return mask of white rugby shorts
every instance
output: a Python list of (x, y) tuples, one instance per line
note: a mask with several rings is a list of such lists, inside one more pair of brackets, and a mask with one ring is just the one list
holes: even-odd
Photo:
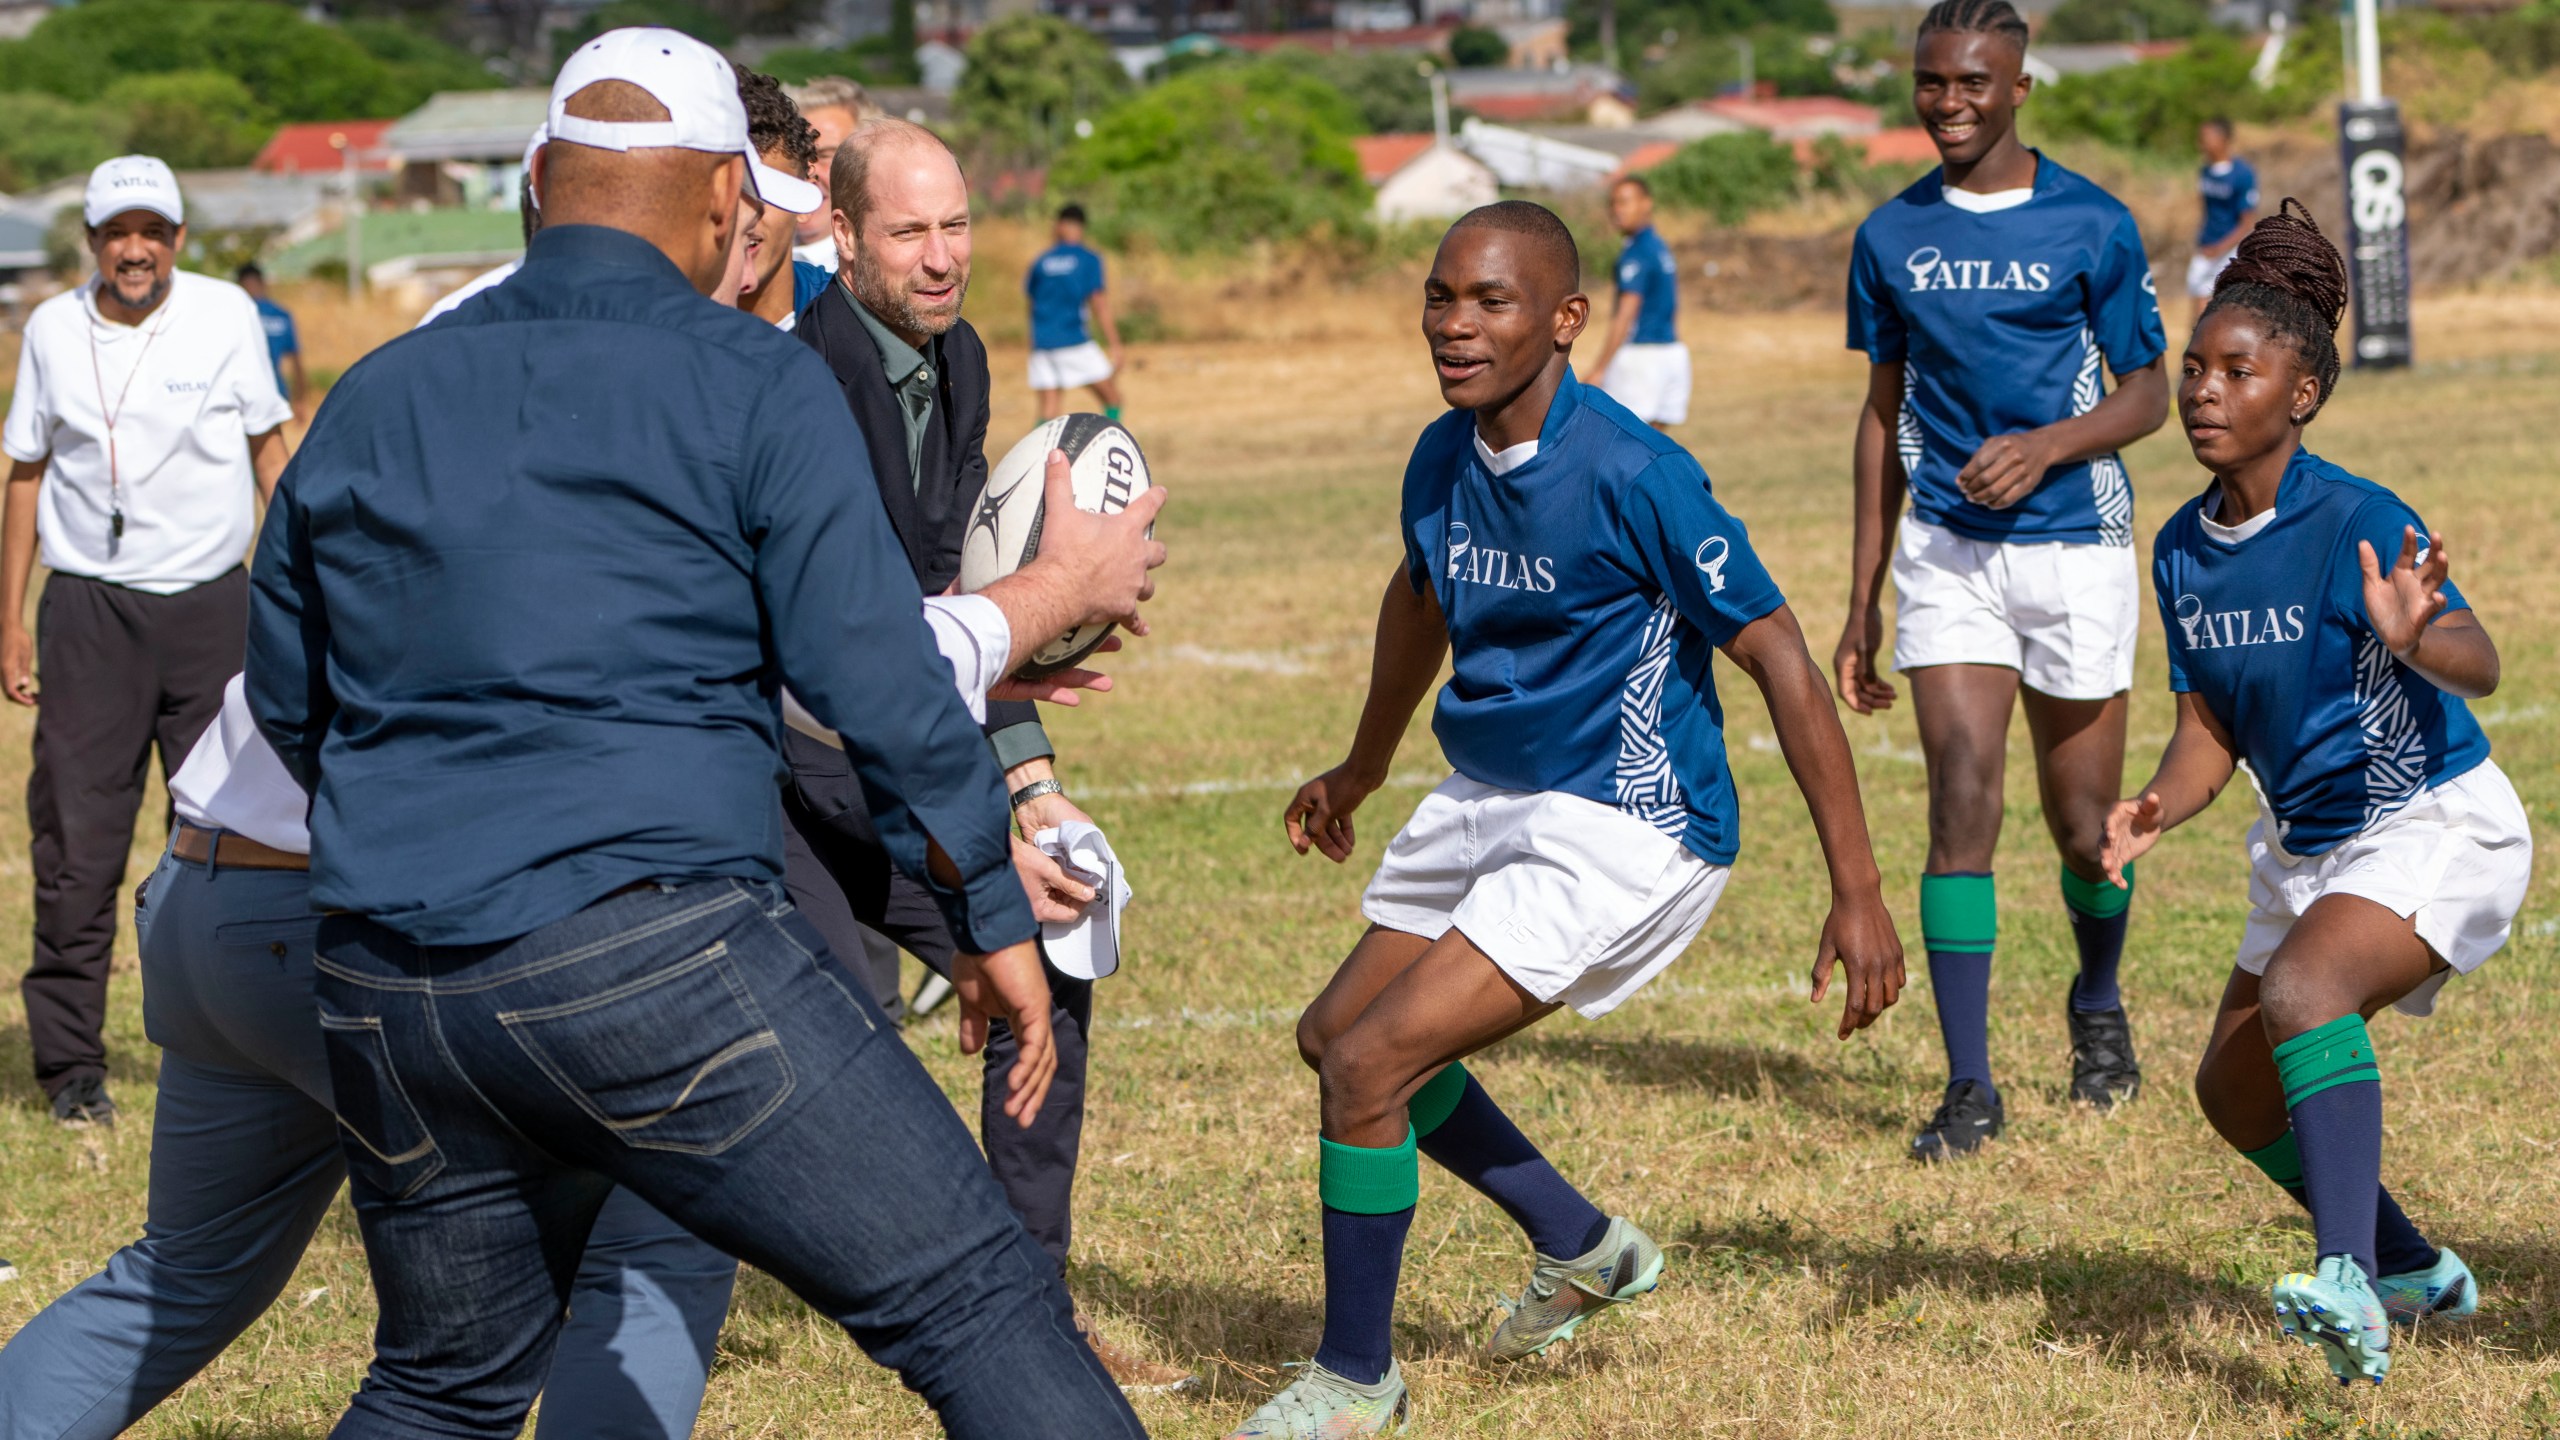
[(1429, 794), (1387, 849), (1362, 901), (1363, 915), (1374, 924), (1436, 940), (1454, 926), (1529, 993), (1595, 1020), (1620, 1004), (1683, 953), (1705, 923), (1727, 883), (1730, 868), (1707, 862), (1640, 819), (1577, 795), (1500, 789), (1455, 773)]
[(1115, 372), (1109, 356), (1097, 342), (1089, 341), (1079, 345), (1056, 349), (1032, 350), (1028, 365), (1029, 387), (1035, 391), (1072, 390), (1094, 385), (1110, 378)]
[(1973, 540), (1906, 514), (1901, 522), (1890, 570), (1897, 596), (1894, 667), (1904, 671), (1944, 664), (1995, 665), (2018, 670), (2025, 685), (2045, 695), (2072, 700), (2100, 700), (2131, 689), (2141, 601), (2135, 553), (2131, 547), (2053, 542), (2004, 543)]
[(2189, 296), (2198, 299), (2210, 299), (2218, 276), (2232, 263), (2237, 249), (2210, 257), (2200, 254), (2192, 254), (2186, 271), (2186, 288)]
[(1692, 385), (1691, 357), (1685, 345), (1677, 343), (1625, 344), (1614, 354), (1600, 388), (1648, 424), (1677, 425), (1686, 422)]
[(2276, 826), (2264, 807), (2247, 836), (2252, 910), (2234, 963), (2239, 969), (2259, 975), (2292, 926), (2321, 897), (2334, 894), (2356, 895), (2413, 920), (2417, 936), (2451, 969), (2438, 972), (2393, 1006), (2414, 1017), (2431, 1014), (2437, 993), (2451, 975), (2472, 972), (2505, 944), (2528, 887), (2532, 865), (2532, 842), (2527, 815), (2514, 788), (2495, 762), (2486, 760), (2468, 772), (2420, 792), (2405, 806), (2320, 856), (2289, 855), (2272, 839)]

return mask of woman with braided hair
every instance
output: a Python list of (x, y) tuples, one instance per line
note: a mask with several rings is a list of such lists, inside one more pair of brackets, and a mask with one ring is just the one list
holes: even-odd
[(2450, 578), (2448, 546), (2397, 495), (2303, 449), (2302, 434), (2332, 394), (2341, 369), (2333, 335), (2348, 297), (2341, 257), (2291, 199), (2241, 241), (2183, 357), (2177, 403), (2190, 445), (2214, 480), (2160, 530), (2153, 559), (2179, 721), (2153, 780), (2109, 816), (2104, 860), (2112, 876), (2210, 803), (2245, 761), (2258, 794), (2260, 817), (2249, 835), (2252, 909), (2196, 1080), (2199, 1102), (2219, 1135), (2312, 1212), (2317, 1265), (2275, 1281), (2271, 1298), (2283, 1331), (2319, 1348), (2338, 1379), (2381, 1381), (2390, 1366), (2390, 1321), (2470, 1315), (2477, 1304), (2473, 1276), (2453, 1251), (2430, 1246), (2381, 1186), (2382, 1082), (2366, 1022), (2387, 1006), (2423, 1017), (2449, 977), (2473, 970), (2504, 945), (2530, 879), (2531, 839), (2525, 812), (2465, 704), (2496, 689), (2497, 648)]

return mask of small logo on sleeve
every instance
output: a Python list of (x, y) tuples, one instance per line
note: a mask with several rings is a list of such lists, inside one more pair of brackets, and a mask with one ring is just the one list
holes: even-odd
[(1694, 557), (1697, 568), (1709, 578), (1710, 594), (1719, 593), (1727, 586), (1723, 570), (1730, 557), (1730, 541), (1724, 536), (1711, 536), (1700, 544)]

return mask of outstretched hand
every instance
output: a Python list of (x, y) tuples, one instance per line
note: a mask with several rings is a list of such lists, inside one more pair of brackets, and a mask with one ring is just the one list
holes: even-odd
[(2423, 550), (2415, 527), (2404, 526), (2403, 542), (2397, 560), (2386, 574), (2370, 541), (2358, 541), (2366, 612), (2376, 635), (2397, 658), (2410, 662), (2428, 628), (2449, 605), (2442, 589), (2449, 575), (2449, 554), (2442, 534), (2430, 532)]
[(2167, 828), (2164, 802), (2157, 792), (2148, 790), (2137, 797), (2120, 801), (2111, 808), (2106, 821), (2100, 863), (2106, 880), (2121, 889), (2130, 889), (2123, 869), (2150, 851)]
[(1837, 1037), (1842, 1040), (1869, 1026), (1897, 1000), (1906, 980), (1903, 952), (1894, 926), (1879, 894), (1872, 892), (1847, 900), (1836, 897), (1824, 924), (1817, 956), (1811, 971), (1811, 1003), (1821, 1003), (1828, 995), (1835, 965), (1845, 967), (1843, 1009)]
[(1347, 762), (1309, 781), (1298, 790), (1284, 812), (1284, 827), (1289, 843), (1302, 856), (1312, 845), (1337, 864), (1347, 861), (1357, 843), (1351, 815), (1380, 785), (1354, 775)]

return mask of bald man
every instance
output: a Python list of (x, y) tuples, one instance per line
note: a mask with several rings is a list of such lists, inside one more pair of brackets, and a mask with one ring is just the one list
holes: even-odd
[[(798, 334), (827, 361), (864, 436), (877, 488), (922, 594), (940, 594), (957, 576), (963, 535), (986, 484), (989, 375), (985, 347), (961, 313), (971, 274), (970, 197), (957, 160), (932, 132), (899, 119), (866, 121), (839, 150), (830, 176), (834, 230), (846, 264), (834, 286), (804, 312)], [(840, 954), (855, 954), (865, 927), (887, 936), (938, 973), (948, 974), (958, 943), (916, 875), (892, 863), (842, 755), (796, 734), (786, 740), (787, 879), (794, 901)], [(1045, 1105), (1025, 1126), (1004, 1114), (1016, 1037), (1008, 1026), (994, 1030), (986, 1053), (979, 1120), (988, 1161), (1016, 1212), (1062, 1275), (1072, 1239), (1072, 1194), (1082, 1131), (1092, 982), (1047, 970), (1052, 1005), (1046, 1022), (1058, 1063)], [(1034, 913), (1043, 920), (1072, 921), (1095, 895), (1022, 837), (1088, 817), (1071, 801), (1055, 768), (1053, 747), (1029, 702), (989, 702), (985, 730), (1012, 801), (1017, 828), (1012, 854)], [(1086, 1325), (1097, 1352), (1120, 1381), (1134, 1390), (1181, 1385), (1186, 1374), (1111, 1344)]]
[(1843, 1039), (1891, 1004), (1901, 984), (1900, 948), (1880, 894), (1847, 742), (1791, 611), (1692, 457), (1604, 393), (1576, 381), (1567, 360), (1590, 315), (1571, 233), (1544, 207), (1512, 200), (1469, 212), (1444, 237), (1423, 293), (1422, 329), (1449, 413), (1425, 430), (1404, 476), (1400, 559), (1380, 604), (1371, 689), (1347, 760), (1300, 788), (1283, 815), (1288, 843), (1344, 863), (1354, 850), (1353, 812), (1384, 783), (1412, 712), (1452, 656), (1433, 728), (1454, 768), (1386, 849), (1361, 907), (1371, 927), (1298, 1023), (1300, 1053), (1319, 1074), (1325, 1313), (1322, 1343), (1297, 1380), (1233, 1432), (1234, 1440), (1344, 1440), (1400, 1427), (1410, 1404), (1389, 1340), (1398, 1273), (1418, 1191), (1418, 1153), (1482, 1192), (1522, 1227), (1534, 1253), (1531, 1278), (1488, 1346), (1495, 1361), (1540, 1354), (1594, 1313), (1654, 1289), (1664, 1253), (1634, 1222), (1605, 1214), (1556, 1172), (1460, 1062), (1566, 1006), (1598, 1019), (1685, 951), (1726, 886), (1739, 824), (1710, 667), (1719, 650), (1759, 685), (1820, 837), (1836, 897), (1821, 934), (1811, 993), (1823, 999), (1836, 962), (1847, 965)]
[[(1002, 1017), (1021, 1035), (1011, 1097), (1018, 1119), (1038, 1111), (1054, 1064), (1031, 914), (1012, 871), (1000, 777), (923, 619), (878, 506), (843, 483), (863, 452), (822, 367), (772, 324), (707, 299), (729, 267), (743, 191), (790, 193), (756, 157), (728, 62), (673, 30), (615, 30), (577, 49), (556, 78), (536, 180), (546, 219), (516, 277), (351, 369), (279, 487), (255, 564), (246, 691), (260, 730), (311, 799), (319, 1016), (380, 1313), (373, 1364), (336, 1436), (515, 1437), (552, 1355), (579, 1250), (611, 1187), (621, 1185), (711, 1244), (776, 1276), (901, 1375), (955, 1437), (1139, 1437), (1144, 1431), (1075, 1329), (1067, 1298), (930, 1077), (786, 898), (772, 787), (785, 687), (846, 744), (890, 853), (925, 877), (956, 938), (965, 1047)], [(1097, 609), (1134, 614), (1149, 554), (1133, 535), (1105, 569), (1123, 582)]]

